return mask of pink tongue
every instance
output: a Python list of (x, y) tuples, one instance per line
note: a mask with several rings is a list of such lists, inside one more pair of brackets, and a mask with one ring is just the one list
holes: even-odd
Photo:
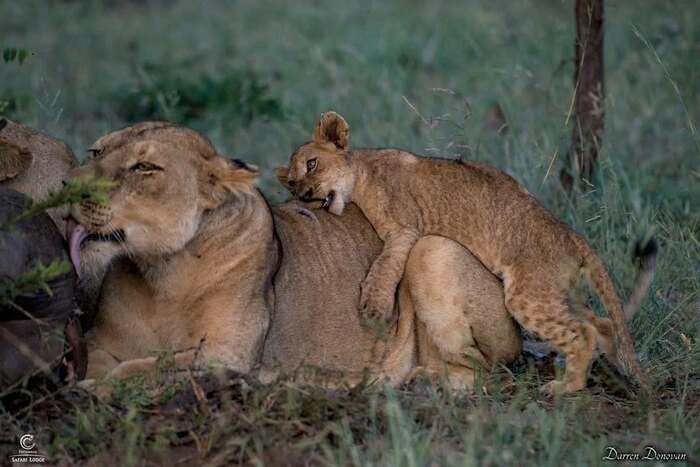
[(81, 269), (80, 248), (82, 241), (86, 238), (88, 234), (85, 228), (81, 225), (77, 223), (70, 233), (69, 244), (69, 248), (70, 258), (73, 265), (78, 276), (81, 274)]

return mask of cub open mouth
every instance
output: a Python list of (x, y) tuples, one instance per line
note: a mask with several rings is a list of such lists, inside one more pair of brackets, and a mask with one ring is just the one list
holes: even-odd
[(331, 190), (328, 195), (324, 199), (322, 204), (322, 208), (326, 209), (330, 206), (334, 199), (337, 193), (333, 190)]

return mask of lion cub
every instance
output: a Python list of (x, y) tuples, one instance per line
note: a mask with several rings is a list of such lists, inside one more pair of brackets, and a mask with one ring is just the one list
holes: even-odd
[[(622, 306), (603, 264), (585, 240), (543, 207), (514, 179), (497, 169), (482, 163), (424, 158), (396, 149), (348, 150), (349, 126), (341, 116), (327, 111), (318, 122), (311, 142), (301, 146), (291, 157), (287, 177), (288, 187), (303, 201), (318, 201), (333, 214), (340, 215), (347, 203), (353, 202), (360, 208), (385, 244), (383, 250), (371, 267), (361, 289), (360, 310), (364, 319), (388, 319), (393, 310), (395, 292), (402, 277), (409, 252), (419, 238), (426, 235), (438, 235), (454, 240), (468, 249), (489, 269), (503, 280), (506, 306), (509, 312), (524, 328), (537, 334), (561, 350), (566, 355), (566, 371), (562, 382), (550, 381), (541, 390), (546, 393), (577, 391), (585, 387), (588, 368), (598, 344), (602, 352), (616, 359), (622, 370), (644, 383), (644, 379), (625, 320)], [(569, 291), (582, 273), (597, 291), (612, 320), (597, 318), (586, 307), (576, 316), (570, 312)], [(618, 341), (615, 346), (610, 328), (614, 329)]]

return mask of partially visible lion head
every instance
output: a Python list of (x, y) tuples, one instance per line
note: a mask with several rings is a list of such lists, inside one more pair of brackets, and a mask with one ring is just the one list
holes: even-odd
[[(50, 136), (41, 133), (31, 128), (4, 118), (0, 118), (0, 187), (9, 188), (24, 193), (36, 201), (44, 200), (51, 191), (58, 191), (61, 187), (61, 183), (78, 164), (71, 150), (65, 143)], [(47, 211), (61, 233), (65, 235), (65, 224), (64, 219), (68, 213), (67, 208), (61, 206)]]
[(72, 177), (99, 177), (111, 180), (115, 185), (109, 193), (109, 202), (104, 206), (88, 200), (73, 206), (72, 214), (78, 224), (73, 224), (70, 239), (71, 256), (77, 270), (81, 270), (81, 259), (85, 270), (100, 268), (116, 256), (125, 254), (135, 257), (155, 257), (169, 254), (182, 248), (196, 234), (203, 212), (217, 208), (234, 192), (249, 192), (254, 189), (257, 172), (256, 168), (237, 161), (230, 161), (220, 156), (207, 140), (194, 131), (163, 122), (145, 122), (109, 134), (99, 139), (89, 151), (93, 154), (86, 164), (72, 172)]

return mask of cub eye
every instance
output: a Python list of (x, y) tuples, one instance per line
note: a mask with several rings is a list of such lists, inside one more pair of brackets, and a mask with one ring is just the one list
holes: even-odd
[(128, 169), (132, 172), (144, 174), (148, 174), (152, 173), (156, 171), (162, 171), (162, 168), (154, 164), (147, 162), (138, 162), (134, 164)]
[(315, 158), (307, 160), (307, 171), (311, 171), (315, 169), (317, 165), (317, 160), (318, 159)]

